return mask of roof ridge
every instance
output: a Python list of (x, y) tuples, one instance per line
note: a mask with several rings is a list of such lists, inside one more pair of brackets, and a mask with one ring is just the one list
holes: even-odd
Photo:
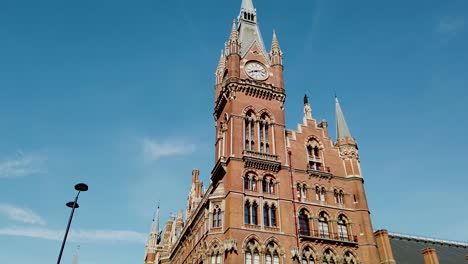
[(430, 242), (445, 244), (454, 246), (459, 246), (468, 247), (468, 243), (459, 241), (448, 240), (432, 238), (419, 236), (403, 234), (399, 233), (392, 232), (388, 232), (389, 236), (397, 238), (401, 238), (411, 240), (424, 240)]

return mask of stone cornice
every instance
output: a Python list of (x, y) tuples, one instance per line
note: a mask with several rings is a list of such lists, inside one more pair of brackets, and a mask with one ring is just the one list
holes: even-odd
[(263, 82), (256, 81), (248, 79), (238, 79), (232, 78), (227, 80), (223, 86), (217, 99), (215, 103), (214, 111), (214, 115), (215, 119), (218, 119), (227, 102), (236, 98), (236, 93), (240, 92), (246, 95), (267, 100), (275, 100), (279, 101), (282, 107), (284, 106), (285, 98), (286, 97), (284, 89), (276, 87), (270, 84)]

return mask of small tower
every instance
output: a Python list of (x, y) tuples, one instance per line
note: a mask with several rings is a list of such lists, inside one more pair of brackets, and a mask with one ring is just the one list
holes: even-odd
[(275, 78), (276, 76), (274, 85), (282, 89), (284, 88), (283, 71), (283, 67), (282, 60), (283, 54), (278, 41), (277, 36), (275, 31), (273, 31), (272, 45), (271, 46), (270, 57), (273, 76), (274, 74)]
[(229, 74), (225, 77), (238, 79), (240, 76), (240, 58), (241, 60), (240, 53), (240, 47), (239, 32), (238, 34), (236, 23), (234, 19), (232, 26), (231, 33), (229, 39), (227, 43), (227, 64), (228, 70), (227, 74)]
[(346, 174), (346, 176), (356, 176), (361, 177), (358, 148), (356, 140), (352, 137), (342, 111), (339, 103), (338, 98), (335, 98), (336, 108), (336, 117), (337, 139), (335, 145), (339, 148), (340, 152), (340, 156), (344, 163)]

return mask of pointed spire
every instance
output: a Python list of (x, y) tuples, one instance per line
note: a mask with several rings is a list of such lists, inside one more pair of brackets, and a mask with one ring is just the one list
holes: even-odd
[(233, 21), (231, 33), (229, 39), (229, 44), (234, 43), (236, 43), (236, 45), (239, 41), (239, 34), (237, 28), (236, 22), (234, 19)]
[(226, 65), (225, 63), (225, 59), (224, 50), (221, 50), (220, 57), (218, 65), (218, 70), (223, 69), (224, 69), (225, 65)]
[(151, 229), (146, 245), (146, 249), (149, 250), (154, 250), (159, 243), (161, 238), (160, 239), (159, 224), (159, 203), (153, 220), (153, 221)]
[(159, 230), (159, 213), (160, 209), (159, 204), (158, 205), (155, 215), (153, 219), (153, 225), (152, 223), (151, 233), (154, 234), (158, 234)]
[(255, 10), (252, 0), (242, 0), (241, 8), (241, 12), (242, 10), (249, 11), (255, 11)]
[(274, 29), (273, 34), (271, 50), (271, 53), (274, 54), (281, 54), (281, 50), (278, 39), (277, 38), (276, 32)]
[(337, 136), (337, 140), (348, 138), (352, 138), (348, 127), (346, 122), (342, 111), (337, 97), (335, 97), (336, 105), (336, 116)]

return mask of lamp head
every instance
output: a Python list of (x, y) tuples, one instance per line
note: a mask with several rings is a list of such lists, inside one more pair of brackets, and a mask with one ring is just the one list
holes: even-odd
[(75, 190), (84, 192), (87, 191), (88, 191), (88, 185), (87, 185), (84, 183), (80, 183), (75, 185)]

